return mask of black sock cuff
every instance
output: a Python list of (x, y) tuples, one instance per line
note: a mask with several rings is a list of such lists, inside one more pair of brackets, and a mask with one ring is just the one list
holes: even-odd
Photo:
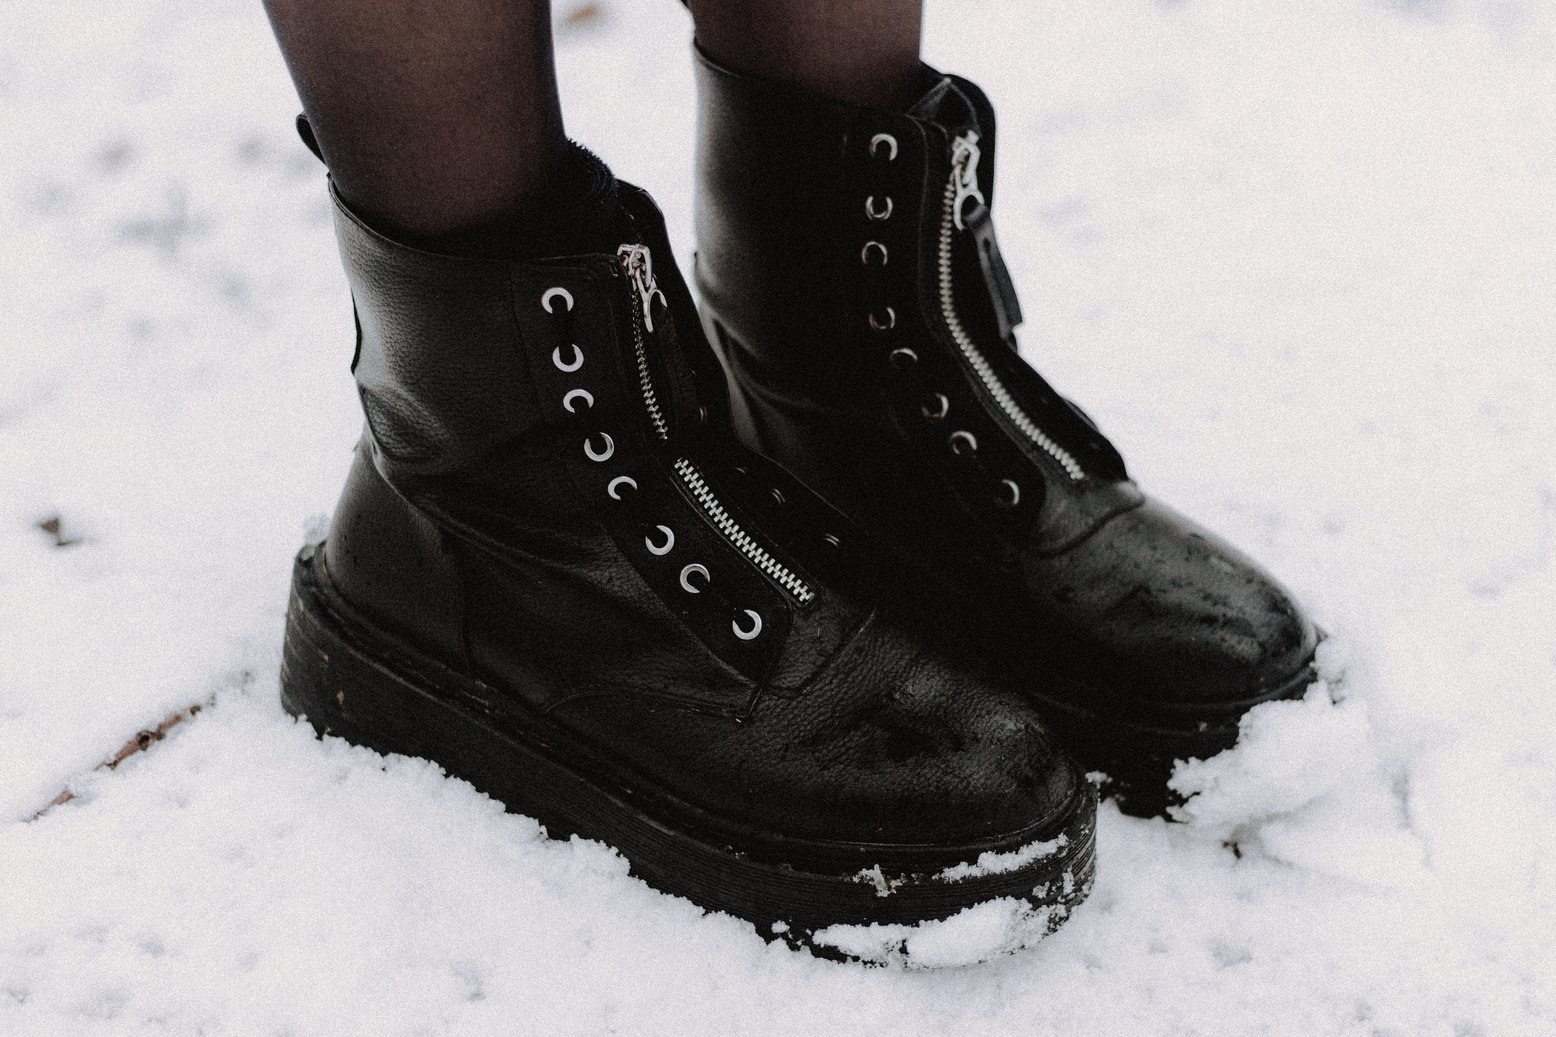
[(571, 140), (551, 187), (530, 206), (530, 216), (512, 221), (514, 253), (509, 258), (538, 258), (594, 252), (615, 252), (621, 241), (621, 207), (618, 181), (606, 163), (587, 147)]
[(570, 140), (549, 185), (526, 205), (526, 211), (486, 225), (449, 235), (409, 240), (398, 234), (408, 245), (447, 255), (515, 261), (598, 252), (615, 253), (623, 235), (619, 183), (605, 162), (587, 148)]

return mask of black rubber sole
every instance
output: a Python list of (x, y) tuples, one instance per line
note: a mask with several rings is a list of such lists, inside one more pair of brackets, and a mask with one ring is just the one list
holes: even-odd
[[(1241, 713), (1198, 722), (1162, 720), (1091, 712), (1069, 702), (1032, 694), (1031, 698), (1060, 744), (1089, 772), (1102, 774), (1101, 793), (1114, 799), (1122, 812), (1137, 817), (1167, 816), (1171, 807), (1183, 804), (1184, 799), (1167, 785), (1179, 760), (1209, 758), (1236, 745)], [(1273, 689), (1263, 702), (1299, 697), (1318, 676), (1311, 662), (1279, 688)]]
[[(1022, 842), (1057, 841), (1053, 849), (1015, 867), (946, 873), (949, 861), (971, 863), (992, 847), (937, 847), (921, 868), (910, 862), (883, 868), (868, 846), (846, 848), (857, 855), (846, 863), (830, 845), (825, 864), (807, 863), (803, 852), (778, 861), (707, 836), (670, 805), (578, 765), (589, 756), (570, 734), (533, 712), (515, 724), (513, 703), (503, 700), (504, 721), (496, 721), (495, 689), (436, 662), (351, 611), (322, 577), (322, 552), (308, 546), (297, 557), (287, 617), (281, 681), (281, 705), (292, 715), (305, 717), (316, 730), (381, 752), (428, 758), (504, 803), (509, 810), (537, 818), (556, 839), (575, 834), (614, 846), (630, 863), (632, 873), (658, 889), (753, 922), (762, 934), (833, 957), (848, 957), (812, 939), (818, 930), (837, 925), (914, 925), (944, 919), (980, 903), (1005, 898), (1026, 904), (1051, 932), (1090, 891), (1094, 872), (1095, 792), (1088, 785), (1066, 819)], [(1011, 853), (1023, 845), (1016, 843), (993, 851)]]

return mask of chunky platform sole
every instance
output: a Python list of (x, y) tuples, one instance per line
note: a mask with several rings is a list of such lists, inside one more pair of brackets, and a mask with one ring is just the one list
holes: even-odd
[[(630, 862), (632, 873), (660, 890), (753, 922), (763, 934), (834, 957), (871, 957), (839, 950), (822, 930), (832, 926), (921, 925), (990, 901), (1010, 900), (1029, 923), (1028, 939), (1056, 928), (1089, 892), (1094, 872), (1095, 792), (1086, 785), (1067, 817), (1006, 846), (925, 847), (917, 864), (899, 847), (889, 848), (890, 866), (870, 845), (793, 845), (783, 859), (709, 835), (696, 810), (652, 793), (643, 784), (600, 777), (611, 772), (575, 736), (487, 685), (438, 663), (351, 610), (329, 586), (320, 551), (310, 545), (297, 558), (288, 610), (281, 681), (281, 704), (292, 715), (305, 717), (315, 729), (382, 752), (429, 758), (516, 811), (538, 819), (554, 838), (575, 834), (614, 846)], [(885, 958), (901, 961), (901, 947)]]
[[(1139, 817), (1164, 816), (1184, 799), (1167, 786), (1178, 760), (1207, 759), (1236, 745), (1241, 713), (1224, 715), (1213, 720), (1159, 719), (1089, 711), (1071, 702), (1029, 694), (1049, 730), (1085, 770), (1104, 775), (1101, 785), (1102, 794), (1113, 798), (1122, 812)], [(1310, 663), (1260, 702), (1300, 697), (1318, 675)]]

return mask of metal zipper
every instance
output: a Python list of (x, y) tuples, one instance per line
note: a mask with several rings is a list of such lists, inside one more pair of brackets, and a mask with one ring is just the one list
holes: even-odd
[(683, 457), (676, 460), (673, 467), (709, 518), (728, 541), (745, 555), (749, 560), (792, 595), (801, 604), (807, 603), (814, 595), (805, 583), (793, 572), (780, 563), (744, 532), (723, 507), (694, 464)]
[(640, 244), (623, 244), (618, 250), (618, 257), (622, 263), (634, 291), (632, 296), (633, 312), (632, 326), (635, 357), (643, 400), (652, 426), (661, 442), (668, 440), (668, 426), (653, 385), (644, 336), (645, 330), (652, 332), (652, 299), (657, 296), (664, 300), (652, 271), (652, 256), (647, 246)]
[(1017, 427), (1036, 445), (1062, 467), (1072, 480), (1079, 481), (1086, 476), (1077, 459), (1040, 429), (1014, 399), (966, 330), (955, 310), (952, 265), (954, 231), (963, 228), (962, 210), (968, 198), (984, 204), (984, 198), (976, 178), (976, 168), (980, 155), (977, 132), (970, 131), (953, 141), (952, 171), (946, 185), (939, 240), (938, 271), (940, 305), (946, 327), (965, 358), (995, 401)]
[[(643, 401), (652, 426), (661, 442), (668, 441), (668, 426), (653, 383), (644, 333), (653, 331), (651, 309), (654, 296), (664, 300), (652, 272), (652, 258), (647, 246), (640, 244), (622, 245), (617, 252), (633, 288), (633, 345)], [(815, 595), (798, 575), (778, 561), (739, 526), (723, 506), (696, 466), (684, 456), (673, 462), (674, 470), (721, 535), (759, 569), (782, 587), (800, 604), (808, 603)]]

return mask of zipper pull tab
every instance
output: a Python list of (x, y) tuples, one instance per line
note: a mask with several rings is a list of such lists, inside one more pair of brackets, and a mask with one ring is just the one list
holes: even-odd
[(624, 244), (618, 248), (618, 256), (639, 297), (644, 328), (648, 332), (653, 333), (652, 301), (657, 296), (662, 305), (667, 305), (664, 295), (658, 288), (652, 269), (652, 258), (649, 248), (642, 244)]
[(964, 229), (963, 208), (967, 200), (973, 199), (981, 206), (986, 204), (977, 177), (977, 168), (981, 153), (978, 147), (979, 135), (976, 131), (969, 131), (954, 139), (952, 148), (953, 180), (955, 191), (953, 206), (953, 219), (957, 230)]
[(1000, 337), (1015, 349), (1014, 329), (1024, 321), (1011, 275), (1004, 261), (996, 240), (990, 210), (980, 201), (967, 213), (966, 222), (971, 231), (981, 271), (993, 305)]

